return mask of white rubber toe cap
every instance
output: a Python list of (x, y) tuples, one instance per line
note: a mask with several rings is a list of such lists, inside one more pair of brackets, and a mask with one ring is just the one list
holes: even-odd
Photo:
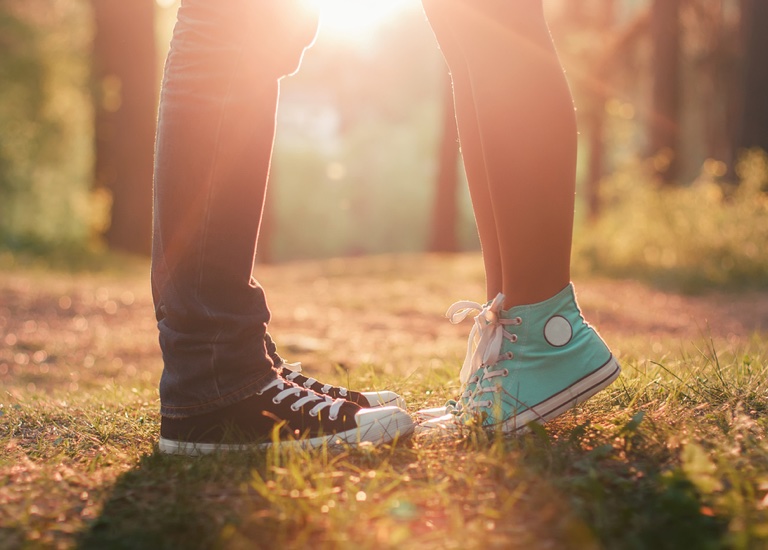
[(401, 438), (411, 435), (415, 428), (415, 423), (408, 413), (398, 407), (391, 406), (363, 409), (356, 413), (355, 417), (358, 427), (357, 442), (388, 443), (397, 438)]
[(393, 391), (379, 391), (377, 392), (362, 392), (362, 394), (368, 401), (371, 407), (379, 407), (394, 406), (402, 409), (406, 409), (406, 403), (404, 399)]

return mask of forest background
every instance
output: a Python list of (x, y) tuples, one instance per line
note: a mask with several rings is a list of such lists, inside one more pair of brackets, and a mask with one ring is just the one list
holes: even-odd
[[(573, 273), (585, 317), (596, 324), (623, 366), (621, 379), (584, 405), (523, 437), (505, 438), (472, 428), (446, 438), (415, 437), (395, 446), (292, 452), (283, 448), (190, 461), (158, 454), (160, 357), (148, 273), (152, 196), (152, 159), (160, 79), (177, 6), (173, 0), (0, 0), (0, 549), (9, 548), (511, 548), (768, 548), (768, 362), (765, 343), (768, 305), (768, 0), (544, 0), (550, 26), (575, 97), (581, 137)], [(469, 327), (439, 320), (448, 303), (484, 295), (482, 263), (459, 156), (447, 70), (417, 0), (320, 0), (339, 17), (327, 19), (299, 74), (284, 81), (271, 185), (257, 261), (257, 276), (268, 290), (281, 352), (324, 380), (360, 390), (390, 388), (405, 396), (410, 410), (441, 405), (460, 392), (458, 373)]]
[[(764, 213), (766, 158), (755, 150), (768, 148), (768, 38), (768, 3), (758, 0), (554, 0), (546, 3), (550, 25), (574, 94), (581, 129), (576, 259), (583, 264), (617, 275), (649, 272), (658, 279), (675, 272), (689, 284), (765, 283), (767, 271), (761, 250), (768, 237)], [(479, 248), (456, 141), (447, 70), (418, 2), (405, 2), (384, 21), (358, 32), (325, 25), (298, 75), (284, 81), (270, 191), (257, 261), (266, 262), (395, 252), (472, 250)], [(108, 248), (147, 256), (150, 247), (152, 148), (160, 79), (177, 6), (173, 0), (2, 0), (0, 6), (0, 253), (8, 264), (31, 257), (87, 258)], [(685, 235), (720, 235), (734, 216), (755, 218), (723, 241), (694, 246)], [(684, 245), (677, 249), (668, 237), (672, 230)], [(701, 267), (701, 256), (712, 257), (712, 265)], [(611, 246), (602, 242), (607, 232), (613, 237)]]

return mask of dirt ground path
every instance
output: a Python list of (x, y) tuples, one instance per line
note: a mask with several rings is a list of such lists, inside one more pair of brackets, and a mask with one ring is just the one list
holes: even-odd
[(748, 338), (754, 334), (768, 332), (768, 292), (751, 291), (742, 293), (710, 292), (702, 295), (690, 296), (656, 289), (634, 281), (588, 280), (578, 283), (579, 298), (588, 317), (605, 330), (622, 336), (675, 337), (695, 339), (703, 335), (724, 338), (731, 340)]
[[(443, 316), (448, 305), (459, 299), (483, 300), (482, 263), (476, 254), (453, 256), (412, 256), (348, 259), (259, 267), (257, 273), (267, 291), (274, 318), (271, 327), (282, 355), (320, 370), (330, 370), (335, 363), (352, 368), (371, 364), (384, 373), (406, 377), (431, 366), (460, 361), (465, 351), (469, 322), (454, 327)], [(55, 385), (73, 390), (89, 379), (131, 380), (138, 376), (153, 384), (159, 377), (161, 366), (146, 266), (142, 266), (133, 273), (112, 275), (61, 275), (15, 272), (0, 274), (0, 385), (43, 388)], [(723, 345), (737, 349), (756, 336), (768, 334), (768, 292), (721, 293), (687, 296), (660, 290), (635, 281), (589, 279), (576, 281), (578, 297), (587, 319), (597, 327), (619, 356), (622, 347), (649, 351), (637, 359), (659, 356), (666, 348), (700, 343), (712, 336), (722, 349)]]
[[(425, 357), (464, 356), (469, 322), (454, 327), (442, 317), (449, 304), (460, 299), (483, 300), (484, 289), (481, 263), (476, 255), (451, 258), (425, 256), (406, 266), (399, 261), (380, 265), (369, 273), (356, 273), (356, 260), (346, 265), (326, 266), (318, 273), (305, 273), (300, 277), (312, 279), (312, 300), (306, 301), (306, 291), (298, 280), (292, 289), (290, 270), (266, 271), (262, 280), (271, 293), (271, 303), (276, 305), (273, 325), (280, 342), (300, 358), (311, 360), (316, 351), (330, 359), (357, 364), (368, 361), (376, 362), (380, 355), (392, 356), (392, 349), (399, 348), (396, 370), (417, 370)], [(697, 345), (712, 337), (720, 346), (743, 347), (756, 335), (768, 334), (768, 292), (731, 293), (716, 291), (694, 296), (656, 289), (644, 283), (622, 280), (586, 279), (575, 281), (578, 298), (588, 321), (597, 327), (610, 344), (648, 350), (646, 357), (657, 355), (664, 348)], [(413, 350), (418, 360), (412, 362), (409, 356)]]

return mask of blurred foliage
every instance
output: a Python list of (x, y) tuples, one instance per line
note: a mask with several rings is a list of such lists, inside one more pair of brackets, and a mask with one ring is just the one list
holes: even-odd
[[(271, 191), (276, 218), (272, 244), (274, 260), (395, 252), (417, 252), (425, 249), (437, 168), (437, 151), (442, 128), (441, 118), (445, 65), (422, 11), (410, 9), (382, 27), (355, 49), (347, 41), (322, 30), (315, 45), (306, 53), (301, 72), (283, 82)], [(461, 245), (466, 249), (476, 248), (477, 237), (466, 185), (462, 185), (462, 216), (459, 231)]]
[(740, 185), (727, 184), (720, 181), (726, 170), (724, 164), (712, 160), (705, 162), (700, 177), (690, 186), (678, 188), (661, 188), (645, 174), (650, 172), (640, 165), (617, 172), (604, 180), (602, 188), (606, 208), (601, 218), (593, 225), (584, 227), (575, 235), (574, 266), (577, 272), (644, 279), (658, 285), (693, 292), (716, 286), (735, 289), (768, 287), (768, 255), (764, 252), (768, 239), (768, 155), (761, 151), (750, 151), (742, 157), (737, 167)]
[[(604, 217), (588, 227), (580, 216), (574, 258), (578, 270), (636, 277), (693, 289), (716, 285), (766, 285), (767, 263), (763, 249), (767, 236), (764, 193), (753, 183), (761, 177), (759, 155), (741, 163), (739, 188), (724, 185), (723, 120), (729, 118), (722, 99), (738, 65), (739, 53), (733, 42), (738, 19), (727, 0), (722, 11), (702, 0), (692, 1), (686, 9), (686, 80), (690, 82), (685, 120), (686, 166), (701, 165), (701, 159), (711, 156), (693, 184), (663, 193), (649, 175), (648, 164), (664, 160), (628, 161), (644, 154), (648, 56), (643, 34), (645, 0), (617, 2), (611, 19), (601, 11), (607, 0), (592, 0), (584, 3), (550, 2), (550, 23), (582, 114), (606, 110), (606, 168), (615, 173), (604, 180)], [(269, 204), (272, 219), (265, 229), (272, 260), (422, 250), (426, 241), (437, 160), (445, 66), (423, 13), (415, 5), (359, 41), (321, 31), (316, 44), (307, 52), (301, 72), (283, 82)], [(42, 256), (85, 256), (108, 221), (109, 197), (92, 192), (93, 122), (90, 87), (91, 14), (87, 0), (0, 0), (0, 219), (0, 251), (30, 251)], [(463, 249), (477, 249), (477, 239), (466, 185), (462, 186), (460, 237)], [(162, 48), (167, 46), (175, 5), (163, 1), (156, 30)], [(597, 89), (608, 92), (605, 105), (589, 100)], [(589, 152), (582, 147), (580, 170)]]
[(89, 35), (87, 4), (83, 1), (47, 0), (4, 0), (0, 5), (0, 102), (0, 191), (0, 241), (4, 248), (48, 250), (65, 244), (69, 246), (86, 244), (99, 220), (96, 213), (106, 210), (97, 206), (91, 194), (91, 111), (88, 90), (89, 63), (88, 59)]

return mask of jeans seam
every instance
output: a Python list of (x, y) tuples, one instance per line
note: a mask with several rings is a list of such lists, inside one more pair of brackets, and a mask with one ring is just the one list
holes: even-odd
[[(211, 207), (211, 201), (214, 193), (215, 177), (218, 172), (221, 149), (221, 136), (227, 105), (229, 104), (237, 73), (236, 69), (242, 60), (245, 48), (244, 44), (248, 33), (242, 33), (238, 46), (239, 52), (236, 60), (233, 64), (233, 69), (227, 86), (227, 90), (220, 103), (219, 118), (215, 142), (216, 146), (208, 176), (210, 184), (207, 196), (203, 234), (201, 240), (198, 270), (198, 277), (195, 297), (210, 320), (214, 320), (214, 316), (206, 305), (200, 298), (203, 276), (203, 267), (210, 227)], [(214, 380), (219, 398), (226, 397), (220, 395), (216, 354), (217, 345), (224, 329), (220, 329), (213, 338), (211, 344), (211, 367), (214, 374)], [(251, 30), (250, 23), (247, 31)]]

